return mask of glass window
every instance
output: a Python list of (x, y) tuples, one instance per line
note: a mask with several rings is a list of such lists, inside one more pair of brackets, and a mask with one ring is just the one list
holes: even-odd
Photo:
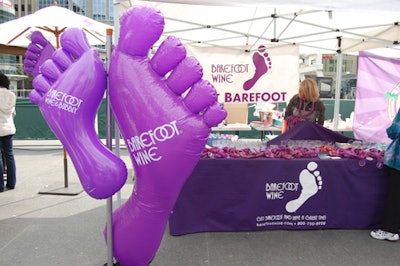
[(0, 55), (0, 60), (1, 64), (0, 65), (0, 69), (3, 73), (8, 74), (17, 74), (17, 67), (16, 60), (16, 56), (8, 55)]
[(114, 5), (113, 0), (109, 0), (109, 20), (114, 21)]
[(81, 15), (85, 15), (86, 13), (85, 11), (86, 7), (85, 2), (86, 4), (85, 0), (74, 0), (73, 3), (73, 11), (76, 13)]
[(103, 0), (93, 0), (93, 19), (103, 21), (103, 20), (107, 20), (106, 15), (106, 2)]
[(9, 13), (10, 12), (5, 12), (0, 10), (0, 23), (8, 21), (14, 19), (14, 15)]
[(46, 0), (40, 0), (36, 3), (38, 4), (38, 9), (41, 9), (48, 6), (52, 5), (53, 4), (52, 2), (54, 1)]

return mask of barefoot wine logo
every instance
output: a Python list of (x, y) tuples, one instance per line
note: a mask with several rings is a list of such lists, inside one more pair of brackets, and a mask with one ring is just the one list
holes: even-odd
[[(267, 52), (267, 48), (262, 44), (252, 55), (252, 63), (214, 64), (211, 65), (211, 79), (214, 85), (218, 88), (218, 84), (229, 84), (230, 87), (236, 87), (236, 83), (240, 83), (240, 87), (235, 90), (239, 92), (227, 91), (223, 93), (223, 102), (255, 102), (262, 101), (266, 102), (271, 101), (277, 102), (278, 101), (285, 101), (286, 92), (272, 91), (272, 93), (270, 88), (268, 93), (265, 88), (262, 88), (263, 83), (258, 81), (269, 72), (272, 67), (272, 62), (270, 54)], [(257, 83), (259, 89), (255, 88)]]
[(287, 202), (286, 207), (286, 211), (290, 213), (296, 212), (298, 209), (321, 189), (322, 189), (322, 178), (319, 170), (317, 170), (318, 166), (317, 162), (309, 162), (306, 168), (301, 171), (299, 175), (299, 183), (295, 182), (268, 183), (266, 183), (265, 190), (266, 200), (283, 200), (285, 192), (294, 192), (301, 191), (299, 195), (296, 199)]
[(268, 200), (272, 200), (279, 199), (279, 200), (283, 199), (284, 192), (287, 191), (297, 191), (299, 187), (299, 183), (287, 182), (283, 182), (285, 183), (266, 183), (265, 189), (266, 191), (266, 197)]
[(55, 89), (50, 89), (46, 95), (45, 102), (46, 104), (71, 113), (76, 114), (76, 113), (80, 107), (83, 101), (82, 99), (77, 98), (77, 97), (61, 91), (53, 90)]
[(158, 143), (164, 142), (169, 140), (180, 134), (176, 124), (176, 120), (171, 122), (157, 127), (144, 132), (137, 136), (134, 136), (126, 140), (129, 150), (138, 165), (146, 165), (152, 162), (158, 161), (162, 159), (161, 155), (157, 154), (158, 149), (156, 145)]
[(248, 73), (249, 71), (249, 64), (212, 64), (211, 67), (212, 77), (212, 81), (215, 83), (233, 83), (233, 79), (234, 75), (242, 74), (244, 73)]

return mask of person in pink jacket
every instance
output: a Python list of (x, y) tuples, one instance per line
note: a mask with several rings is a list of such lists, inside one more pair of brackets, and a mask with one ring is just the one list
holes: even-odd
[[(9, 90), (10, 81), (6, 75), (0, 72), (0, 148), (1, 152), (5, 155), (5, 162), (7, 169), (7, 179), (6, 188), (4, 185), (4, 180), (5, 179), (1, 178), (0, 185), (0, 192), (2, 192), (6, 189), (14, 189), (16, 184), (16, 169), (14, 156), (13, 149), (13, 137), (16, 132), (14, 121), (15, 112), (16, 98), (15, 94)], [(0, 160), (0, 172), (4, 174), (4, 166), (2, 160)]]

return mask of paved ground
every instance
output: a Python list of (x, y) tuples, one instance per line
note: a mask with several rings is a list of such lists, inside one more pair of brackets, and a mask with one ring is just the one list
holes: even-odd
[[(51, 187), (60, 188), (64, 187), (63, 157), (62, 146), (56, 141), (25, 141), (18, 140), (14, 141), (17, 167), (17, 188), (0, 194), (0, 265), (43, 266), (103, 266), (107, 261), (107, 248), (102, 234), (106, 219), (106, 201), (92, 199), (84, 192), (74, 196), (46, 195), (37, 193)], [(400, 244), (374, 240), (369, 237), (369, 230), (333, 230), (289, 231), (281, 230), (253, 232), (200, 233), (174, 237), (170, 236), (167, 230), (157, 254), (150, 266), (304, 266), (336, 266), (340, 265), (359, 266), (371, 266), (400, 265)], [(79, 183), (70, 159), (68, 165), (69, 184), (72, 188)], [(134, 184), (129, 180), (120, 193), (122, 202), (128, 198)], [(124, 148), (120, 155), (130, 169), (131, 163)], [(115, 197), (114, 206), (118, 204), (117, 196)]]

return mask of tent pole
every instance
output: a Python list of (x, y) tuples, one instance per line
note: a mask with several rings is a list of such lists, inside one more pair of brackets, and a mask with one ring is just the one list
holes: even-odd
[(341, 86), (342, 74), (343, 56), (341, 52), (341, 37), (338, 37), (338, 45), (337, 56), (336, 77), (335, 97), (334, 106), (333, 127), (333, 131), (337, 131), (339, 122), (339, 116), (340, 102)]

